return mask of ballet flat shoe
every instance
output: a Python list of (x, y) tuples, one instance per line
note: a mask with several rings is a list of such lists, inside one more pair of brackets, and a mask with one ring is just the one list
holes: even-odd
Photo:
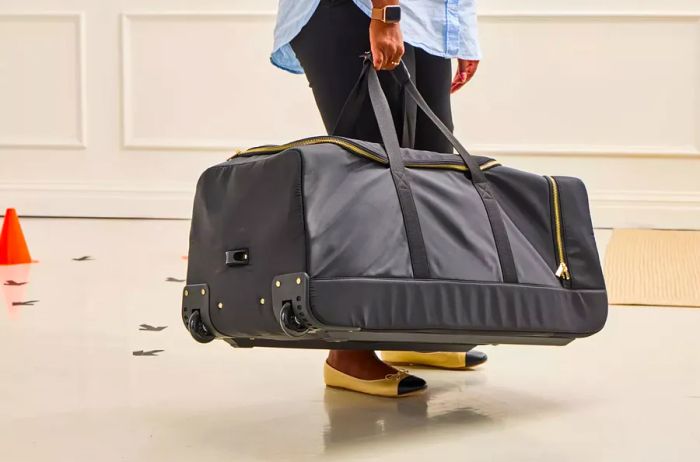
[(406, 371), (401, 370), (393, 374), (388, 374), (385, 378), (373, 380), (365, 380), (354, 377), (344, 373), (334, 368), (326, 362), (324, 364), (324, 380), (326, 385), (330, 387), (339, 388), (354, 391), (371, 395), (387, 397), (403, 397), (413, 395), (419, 393), (427, 387), (426, 382), (421, 378), (411, 375)]

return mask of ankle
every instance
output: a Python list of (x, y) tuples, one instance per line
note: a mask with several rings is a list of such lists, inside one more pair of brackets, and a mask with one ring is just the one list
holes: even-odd
[(348, 363), (364, 362), (378, 360), (378, 358), (373, 350), (330, 350), (327, 361), (330, 365), (338, 365)]
[(327, 362), (333, 368), (351, 376), (365, 380), (372, 380), (384, 378), (387, 374), (395, 373), (395, 369), (380, 360), (373, 351), (357, 350), (330, 350)]

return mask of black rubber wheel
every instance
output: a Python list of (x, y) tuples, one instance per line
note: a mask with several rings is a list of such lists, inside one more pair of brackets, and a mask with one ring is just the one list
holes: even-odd
[(199, 311), (193, 311), (189, 317), (187, 325), (190, 333), (195, 340), (200, 343), (208, 343), (215, 339), (214, 335), (208, 331), (206, 327), (202, 321)]
[(308, 328), (297, 318), (294, 312), (293, 307), (291, 302), (285, 302), (280, 312), (280, 324), (282, 329), (288, 336), (299, 337), (304, 335), (308, 332)]

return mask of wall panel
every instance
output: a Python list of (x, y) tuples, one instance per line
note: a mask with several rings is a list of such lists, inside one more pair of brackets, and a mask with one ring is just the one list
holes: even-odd
[(84, 147), (85, 116), (83, 104), (84, 94), (82, 19), (81, 14), (4, 14), (0, 13), (0, 147), (29, 147), (62, 148)]
[(485, 58), (472, 85), (456, 98), (455, 110), (473, 147), (485, 152), (574, 155), (699, 155), (700, 123), (700, 22), (696, 16), (604, 15), (579, 14), (563, 15), (503, 15), (484, 16), (480, 27)]
[[(298, 137), (300, 133), (314, 133), (322, 128), (309, 100), (304, 78), (279, 79), (279, 71), (271, 67), (268, 58), (272, 40), (261, 35), (260, 30), (270, 31), (271, 15), (254, 13), (184, 14), (155, 14), (125, 15), (123, 22), (124, 116), (125, 146), (131, 148), (224, 149), (239, 145), (258, 144), (266, 138), (284, 139)], [(303, 109), (306, 117), (296, 117)]]

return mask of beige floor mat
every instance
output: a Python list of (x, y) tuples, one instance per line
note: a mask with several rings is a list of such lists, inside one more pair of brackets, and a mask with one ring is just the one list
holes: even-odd
[(677, 231), (621, 229), (614, 230), (605, 254), (605, 276), (610, 304), (700, 307), (700, 231)]

